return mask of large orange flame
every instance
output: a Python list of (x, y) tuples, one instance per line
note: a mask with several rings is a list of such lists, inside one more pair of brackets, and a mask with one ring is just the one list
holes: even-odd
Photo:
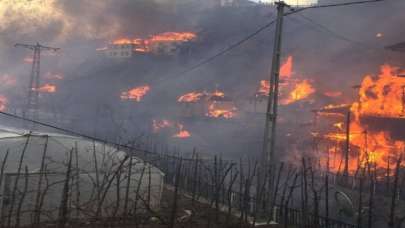
[(361, 84), (361, 87), (359, 91), (359, 102), (353, 103), (353, 110), (356, 110), (355, 114), (366, 115), (401, 118), (404, 117), (405, 87), (405, 78), (402, 77), (398, 77), (399, 69), (388, 65), (383, 65), (381, 68), (381, 74), (375, 79), (370, 75), (365, 76)]
[[(280, 68), (280, 78), (282, 82), (291, 78), (292, 74), (293, 62), (293, 58), (292, 56), (288, 56), (286, 60), (282, 65)], [(270, 89), (270, 82), (267, 80), (262, 80), (261, 79), (259, 88), (256, 94), (256, 97), (267, 96), (269, 95)]]
[(304, 99), (308, 97), (316, 91), (308, 80), (304, 80), (294, 85), (294, 89), (291, 91), (286, 99), (282, 99), (280, 103), (284, 105), (287, 105)]
[(141, 86), (133, 88), (127, 91), (121, 93), (121, 99), (126, 100), (133, 100), (137, 102), (140, 102), (145, 95), (150, 91), (150, 86), (146, 85), (145, 86)]
[[(398, 68), (387, 65), (382, 65), (380, 74), (376, 77), (369, 75), (365, 76), (361, 84), (359, 91), (359, 100), (351, 105), (351, 110), (353, 117), (350, 123), (350, 138), (351, 151), (348, 170), (352, 173), (356, 172), (360, 167), (371, 164), (378, 168), (384, 169), (388, 166), (388, 162), (392, 164), (398, 155), (403, 152), (405, 144), (403, 141), (393, 139), (389, 131), (383, 130), (368, 129), (366, 125), (361, 123), (361, 118), (367, 117), (386, 118), (395, 118), (399, 120), (403, 119), (403, 108), (405, 95), (403, 90), (405, 83), (405, 78), (398, 77), (399, 73)], [(324, 136), (327, 138), (336, 141), (342, 141), (346, 140), (346, 133), (338, 132), (340, 133), (329, 133)], [(342, 153), (335, 149), (335, 159), (342, 161)], [(334, 166), (335, 171), (344, 169), (340, 164), (339, 168)], [(328, 106), (327, 108), (333, 109), (340, 106)], [(340, 105), (341, 108), (346, 105)], [(357, 150), (357, 154), (353, 152)]]
[[(315, 92), (314, 88), (311, 84), (309, 80), (297, 80), (299, 79), (292, 80), (293, 68), (293, 56), (288, 56), (286, 60), (280, 68), (280, 89), (282, 93), (281, 95), (281, 99), (280, 103), (283, 105), (288, 105), (301, 100), (305, 99)], [(259, 88), (256, 94), (256, 97), (268, 96), (270, 91), (270, 85), (269, 81), (261, 80)], [(288, 95), (282, 95), (286, 93)]]

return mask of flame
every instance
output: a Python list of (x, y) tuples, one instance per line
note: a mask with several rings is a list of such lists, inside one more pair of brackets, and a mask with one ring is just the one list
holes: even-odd
[(199, 101), (204, 101), (207, 105), (207, 110), (205, 115), (209, 117), (216, 118), (225, 118), (227, 119), (235, 117), (235, 113), (237, 110), (232, 101), (226, 98), (224, 92), (219, 90), (215, 90), (214, 92), (205, 92), (207, 91), (199, 92), (193, 92), (187, 93), (179, 97), (177, 101), (185, 103), (195, 103)]
[(339, 123), (335, 123), (332, 125), (340, 130), (343, 130), (344, 123), (342, 122), (337, 122)]
[[(132, 39), (128, 38), (119, 38), (111, 42), (114, 45), (133, 45), (133, 50), (136, 52), (150, 52), (156, 44), (161, 43), (174, 43), (187, 42), (196, 39), (197, 35), (191, 32), (167, 32), (149, 36), (147, 39), (137, 38)], [(104, 50), (108, 50), (108, 47), (96, 49), (101, 51)]]
[(334, 109), (345, 108), (351, 107), (350, 106), (350, 104), (329, 104), (320, 109), (323, 111), (332, 110)]
[(338, 97), (342, 96), (343, 93), (339, 91), (326, 91), (328, 92), (324, 92), (324, 95), (328, 97)]
[(141, 39), (132, 39), (124, 38), (120, 38), (115, 40), (112, 42), (114, 45), (120, 45), (129, 44), (138, 45), (142, 44), (143, 40)]
[(190, 132), (184, 129), (184, 125), (179, 123), (175, 123), (172, 121), (165, 119), (161, 119), (163, 120), (153, 120), (152, 122), (153, 132), (157, 133), (163, 129), (169, 128), (170, 129), (176, 129), (177, 133), (173, 134), (172, 137), (177, 138), (187, 138), (191, 136)]
[(221, 117), (227, 119), (229, 119), (235, 117), (235, 113), (237, 109), (232, 105), (224, 105), (219, 102), (215, 101), (213, 101), (208, 107), (208, 111), (206, 115), (209, 117), (219, 118)]
[(140, 102), (145, 95), (150, 91), (150, 86), (146, 85), (145, 86), (141, 86), (133, 88), (127, 91), (121, 93), (121, 99), (126, 100), (133, 100), (137, 102)]
[[(316, 91), (308, 80), (292, 80), (293, 68), (293, 56), (288, 56), (286, 60), (280, 68), (280, 90), (283, 90), (281, 96), (283, 97), (283, 93), (288, 95), (286, 97), (282, 98), (280, 104), (287, 105), (306, 98), (310, 95)], [(268, 96), (270, 91), (270, 85), (269, 81), (261, 80), (259, 88), (256, 94), (256, 97)]]
[(37, 91), (43, 93), (55, 93), (57, 89), (56, 85), (48, 83), (47, 83), (42, 86), (38, 87), (37, 89), (33, 88), (32, 89), (33, 91)]
[(179, 132), (172, 136), (172, 137), (179, 138), (187, 138), (191, 136), (190, 132), (186, 130), (182, 129), (185, 127), (181, 124), (178, 124)]
[(206, 93), (200, 92), (190, 92), (183, 95), (178, 98), (178, 102), (181, 102), (190, 103), (199, 101), (205, 94)]
[(0, 95), (0, 111), (5, 111), (8, 103), (8, 101), (7, 97), (3, 96), (5, 95)]
[(377, 33), (376, 36), (378, 38), (382, 38), (384, 36), (383, 33)]
[(192, 40), (196, 38), (196, 34), (191, 32), (166, 32), (164, 33), (158, 34), (151, 37), (150, 37), (149, 41), (152, 42), (172, 42), (177, 41), (186, 42)]
[[(280, 78), (282, 81), (290, 79), (292, 75), (293, 59), (293, 57), (292, 56), (288, 56), (286, 61), (284, 62), (280, 68)], [(270, 88), (270, 82), (267, 80), (262, 80), (261, 79), (259, 88), (256, 94), (256, 97), (267, 96), (269, 96)]]
[[(353, 114), (350, 125), (350, 135), (349, 137), (351, 146), (350, 151), (351, 151), (348, 169), (350, 173), (354, 173), (360, 167), (370, 164), (374, 165), (378, 168), (386, 168), (388, 162), (392, 162), (396, 155), (404, 150), (405, 144), (403, 141), (392, 139), (390, 132), (382, 130), (369, 130), (366, 125), (362, 124), (360, 119), (367, 116), (378, 117), (385, 117), (403, 119), (403, 85), (405, 85), (405, 78), (398, 77), (399, 72), (398, 68), (387, 65), (382, 65), (380, 74), (376, 77), (370, 75), (366, 75), (363, 80), (359, 89), (359, 100), (351, 105), (351, 111)], [(324, 137), (334, 141), (342, 141), (346, 140), (346, 134), (342, 133), (328, 133)], [(336, 108), (336, 106), (329, 105), (325, 108)], [(342, 159), (341, 155), (337, 155), (335, 159)], [(354, 155), (352, 151), (356, 151), (360, 155)], [(343, 154), (342, 152), (337, 151), (336, 154)], [(337, 105), (341, 107), (344, 105)], [(357, 156), (357, 158), (352, 157)]]
[(286, 79), (291, 78), (292, 74), (293, 62), (293, 58), (292, 56), (288, 56), (286, 61), (284, 62), (280, 68), (280, 78), (282, 79)]
[(224, 92), (217, 90), (215, 90), (211, 95), (211, 97), (215, 97), (224, 98), (225, 96)]
[(359, 102), (354, 102), (352, 109), (358, 111), (357, 114), (366, 115), (388, 117), (403, 118), (405, 109), (404, 104), (405, 100), (405, 78), (401, 77), (398, 77), (399, 69), (395, 67), (391, 67), (390, 65), (381, 65), (381, 71), (377, 79), (373, 79), (372, 75), (367, 75), (363, 80), (359, 92)]
[(326, 117), (330, 117), (334, 118), (338, 117), (338, 118), (346, 116), (342, 113), (328, 112), (318, 112), (317, 115), (318, 115)]
[(298, 82), (295, 86), (295, 87), (289, 94), (288, 98), (281, 100), (280, 104), (286, 105), (302, 100), (306, 98), (316, 91), (315, 90), (308, 80), (304, 80), (300, 82)]

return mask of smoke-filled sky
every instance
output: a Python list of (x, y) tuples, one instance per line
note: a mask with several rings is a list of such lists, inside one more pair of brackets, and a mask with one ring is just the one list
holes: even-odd
[[(202, 10), (202, 1), (176, 1), (185, 3), (175, 9), (171, 0), (0, 0), (0, 75), (16, 79), (21, 88), (26, 88), (31, 63), (24, 63), (23, 59), (32, 53), (28, 50), (13, 47), (15, 43), (31, 43), (39, 42), (45, 45), (62, 48), (55, 58), (44, 53), (41, 66), (44, 74), (48, 71), (63, 71), (67, 79), (75, 77), (103, 78), (102, 84), (99, 80), (84, 82), (79, 91), (64, 89), (79, 97), (79, 101), (87, 99), (92, 102), (109, 101), (102, 96), (110, 96), (111, 103), (118, 102), (120, 90), (133, 86), (134, 81), (152, 84), (149, 107), (135, 107), (146, 110), (154, 105), (162, 107), (154, 113), (146, 113), (145, 116), (156, 116), (160, 113), (168, 113), (167, 103), (175, 100), (179, 93), (197, 89), (204, 90), (211, 90), (217, 86), (236, 97), (241, 97), (253, 94), (260, 80), (268, 78), (268, 70), (271, 60), (272, 43), (274, 30), (270, 28), (227, 54), (181, 78), (165, 78), (166, 75), (174, 75), (198, 61), (209, 56), (254, 31), (260, 26), (274, 19), (274, 9), (247, 7)], [(349, 94), (356, 94), (350, 87), (359, 83), (364, 75), (378, 71), (379, 65), (388, 62), (399, 64), (404, 61), (398, 53), (387, 52), (383, 47), (398, 42), (405, 41), (401, 28), (405, 27), (405, 0), (387, 0), (382, 2), (363, 5), (304, 11), (286, 18), (283, 36), (283, 56), (294, 55), (294, 73), (313, 80), (318, 90), (340, 90)], [(150, 35), (168, 31), (192, 31), (197, 33), (199, 41), (185, 63), (158, 59), (138, 59), (130, 64), (120, 63), (112, 67), (101, 66), (94, 61), (96, 49), (119, 37), (146, 37)], [(0, 87), (0, 93), (17, 93), (25, 90), (8, 89), (4, 82)], [(208, 127), (201, 126), (198, 130), (209, 132)], [(321, 2), (333, 2), (338, 3), (344, 0), (326, 0)], [(207, 145), (212, 144), (209, 140), (204, 140)], [(219, 137), (215, 140), (227, 142)], [(246, 143), (245, 148), (250, 148), (250, 144)], [(87, 103), (85, 107), (92, 109)]]

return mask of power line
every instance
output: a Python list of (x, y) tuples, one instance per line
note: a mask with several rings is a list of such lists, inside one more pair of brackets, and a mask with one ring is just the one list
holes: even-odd
[(295, 13), (301, 12), (301, 11), (309, 9), (323, 8), (336, 7), (354, 5), (358, 5), (367, 3), (371, 3), (384, 1), (386, 0), (365, 0), (363, 1), (358, 1), (352, 2), (340, 3), (321, 5), (315, 5), (301, 8), (297, 9), (290, 7), (291, 12), (284, 14), (285, 16), (288, 15)]
[(351, 43), (355, 44), (367, 49), (379, 50), (381, 51), (386, 49), (381, 48), (368, 44), (355, 40), (354, 40), (336, 32), (330, 29), (326, 26), (319, 23), (308, 17), (301, 14), (298, 14), (298, 15), (313, 25), (313, 26), (318, 28), (318, 31), (326, 33), (338, 39)]
[[(260, 33), (268, 28), (277, 21), (275, 19), (260, 27), (256, 30), (238, 41), (229, 45), (215, 54), (204, 59), (184, 70), (177, 73), (171, 75), (181, 76), (185, 75), (211, 62), (217, 58), (236, 48), (242, 44), (246, 42)], [(290, 7), (290, 12), (283, 14), (286, 16), (303, 11), (303, 10), (319, 8), (323, 8), (343, 6), (356, 5), (367, 3), (377, 2), (386, 0), (366, 0), (364, 1), (351, 2), (323, 5), (318, 5), (305, 7), (297, 9)], [(82, 77), (78, 79), (84, 79)], [(71, 81), (76, 80), (75, 78)], [(170, 77), (168, 76), (163, 78)]]
[[(132, 151), (136, 151), (141, 152), (147, 154), (156, 155), (160, 155), (159, 153), (139, 148), (131, 146), (124, 144), (113, 142), (103, 139), (97, 137), (91, 136), (71, 130), (67, 129), (51, 124), (46, 123), (39, 121), (23, 117), (17, 115), (2, 111), (0, 111), (0, 115), (2, 115), (10, 117), (18, 120), (27, 121), (32, 123), (38, 125), (50, 128), (69, 134), (73, 136), (81, 137), (93, 141), (101, 142), (107, 144), (112, 145), (118, 148), (123, 148), (128, 149)], [(172, 155), (166, 155), (170, 157), (177, 158), (176, 156)], [(183, 160), (190, 161), (192, 161), (192, 159), (187, 159), (183, 158)]]

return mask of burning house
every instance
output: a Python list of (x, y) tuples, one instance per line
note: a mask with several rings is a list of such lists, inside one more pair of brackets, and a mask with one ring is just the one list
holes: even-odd
[(107, 57), (112, 58), (131, 58), (135, 53), (134, 48), (135, 50), (135, 45), (130, 43), (126, 44), (125, 43), (123, 44), (112, 44), (107, 47), (104, 51), (104, 53)]
[[(354, 174), (362, 167), (368, 164), (372, 164), (381, 171), (387, 168), (404, 148), (403, 138), (404, 115), (404, 96), (403, 87), (405, 80), (397, 75), (401, 74), (399, 68), (388, 65), (383, 65), (380, 69), (380, 73), (376, 76), (366, 75), (363, 79), (358, 92), (359, 97), (358, 101), (348, 104), (328, 105), (317, 111), (321, 118), (326, 119), (330, 126), (327, 131), (318, 135), (324, 138), (331, 143), (327, 143), (331, 149), (330, 162), (331, 166), (328, 168), (336, 172), (343, 172), (344, 168), (350, 173)], [(347, 159), (347, 168), (344, 160)], [(344, 154), (348, 154), (345, 159)]]
[(130, 58), (137, 54), (165, 55), (169, 56), (178, 54), (184, 43), (194, 41), (197, 37), (195, 33), (189, 32), (166, 32), (160, 34), (152, 35), (145, 39), (139, 38), (120, 38), (115, 40), (109, 44), (105, 47), (97, 49), (97, 51), (101, 52), (108, 57), (113, 58)]

